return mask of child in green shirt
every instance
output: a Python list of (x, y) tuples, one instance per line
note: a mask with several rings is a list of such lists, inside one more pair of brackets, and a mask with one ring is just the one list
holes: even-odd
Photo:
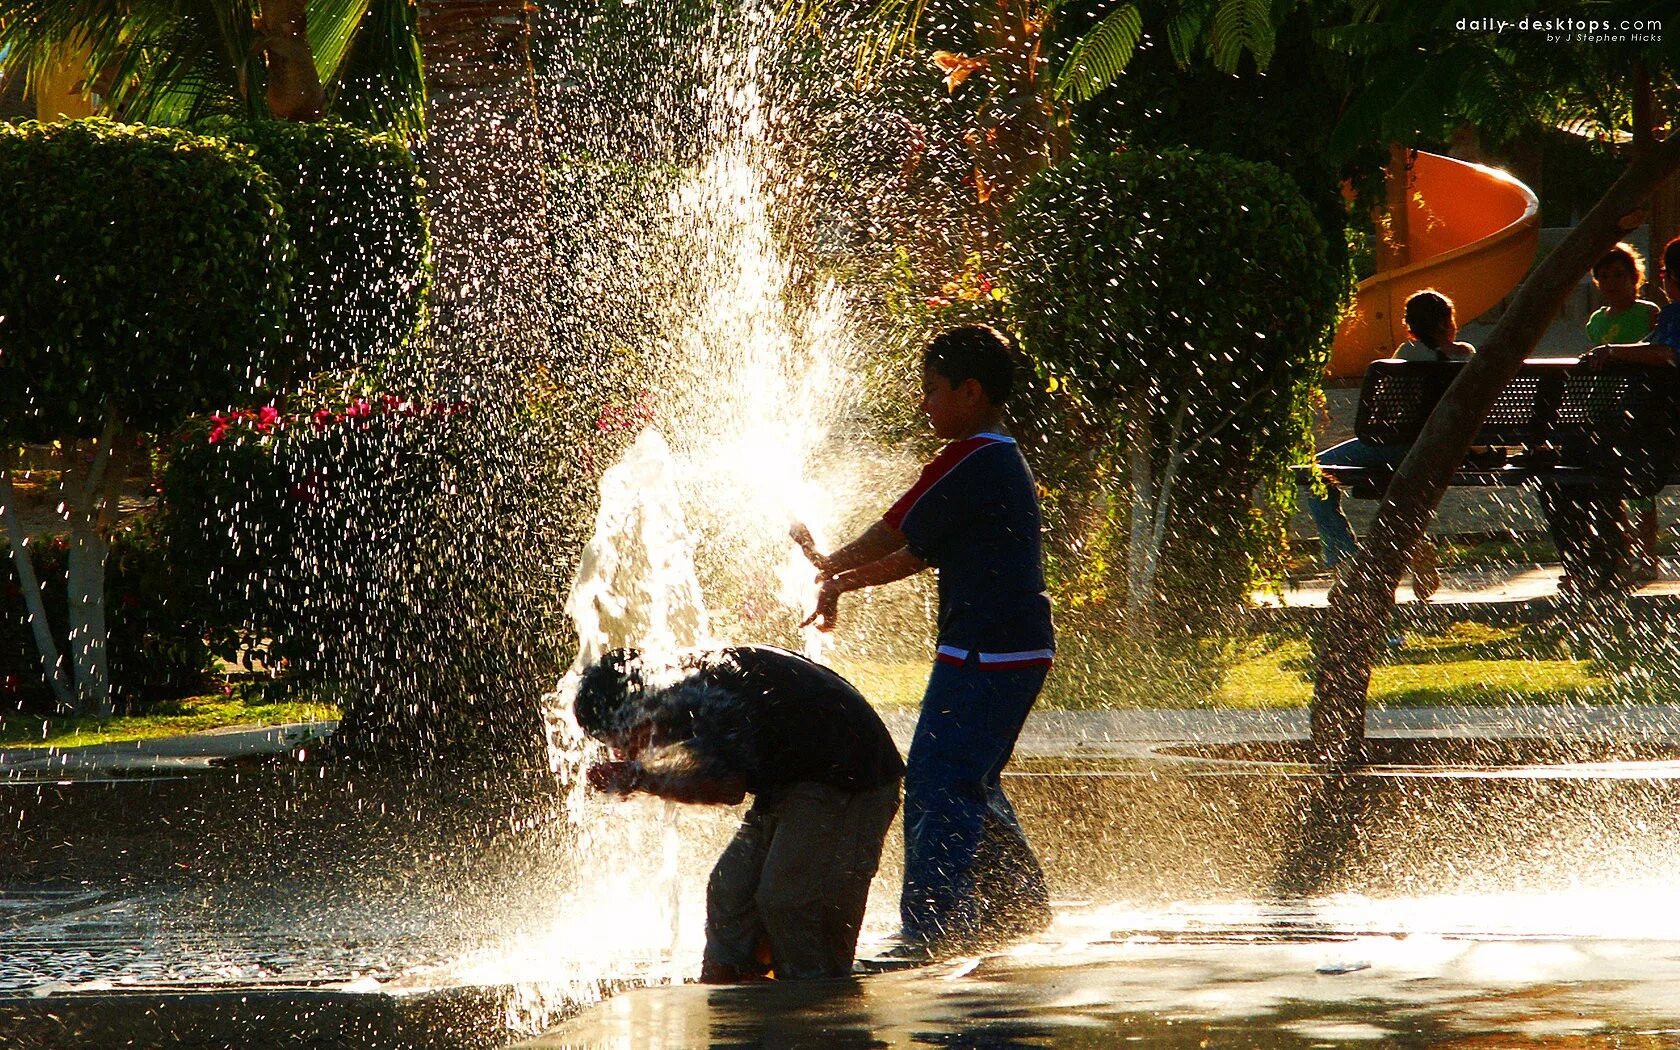
[(1632, 246), (1624, 242), (1614, 246), (1593, 267), (1592, 280), (1605, 304), (1592, 314), (1586, 324), (1587, 337), (1594, 347), (1610, 344), (1642, 343), (1655, 323), (1659, 308), (1657, 304), (1637, 297), (1645, 278), (1644, 260)]
[[(1659, 312), (1657, 304), (1637, 297), (1645, 278), (1644, 261), (1635, 248), (1624, 242), (1614, 246), (1592, 268), (1592, 281), (1605, 303), (1586, 322), (1586, 334), (1595, 349), (1606, 345), (1644, 343), (1651, 332)], [(1658, 522), (1655, 499), (1627, 500), (1630, 523), (1630, 543), (1634, 560), (1635, 583), (1644, 583), (1658, 578)]]

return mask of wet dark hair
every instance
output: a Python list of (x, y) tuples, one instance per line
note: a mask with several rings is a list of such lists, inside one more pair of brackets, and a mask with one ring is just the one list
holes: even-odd
[(641, 669), (641, 652), (631, 648), (619, 648), (609, 652), (582, 672), (574, 705), (574, 715), (580, 727), (588, 735), (599, 739), (626, 730), (634, 723), (644, 685)]
[(923, 367), (943, 377), (954, 387), (971, 378), (977, 380), (993, 406), (1003, 406), (1012, 392), (1015, 366), (1013, 349), (1007, 337), (989, 325), (971, 324), (957, 327), (941, 333), (928, 344), (923, 357)]
[(1644, 283), (1646, 274), (1644, 260), (1633, 246), (1625, 242), (1619, 242), (1609, 250), (1592, 266), (1592, 274), (1596, 279), (1602, 270), (1617, 265), (1626, 267), (1634, 276), (1636, 289)]
[(1671, 276), (1680, 281), (1680, 235), (1668, 241), (1662, 252), (1662, 272), (1665, 277)]
[(1436, 344), (1443, 326), (1454, 320), (1454, 304), (1450, 298), (1432, 289), (1427, 289), (1413, 294), (1406, 302), (1404, 310), (1404, 322), (1414, 338), (1435, 349), (1440, 349)]

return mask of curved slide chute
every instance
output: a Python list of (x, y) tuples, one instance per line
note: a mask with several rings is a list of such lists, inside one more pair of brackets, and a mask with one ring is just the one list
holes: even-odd
[(1409, 169), (1406, 195), (1408, 264), (1379, 272), (1359, 284), (1353, 308), (1337, 330), (1328, 373), (1333, 379), (1359, 379), (1371, 361), (1389, 356), (1409, 335), (1404, 328), (1403, 311), (1406, 300), (1417, 291), (1431, 287), (1453, 299), (1461, 323), (1475, 318), (1501, 301), (1526, 275), (1537, 252), (1539, 236), (1538, 200), (1529, 187), (1503, 171), (1420, 151)]

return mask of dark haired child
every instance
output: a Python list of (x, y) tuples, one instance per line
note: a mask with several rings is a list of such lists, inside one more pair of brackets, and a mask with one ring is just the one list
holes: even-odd
[(1588, 318), (1585, 334), (1594, 347), (1610, 344), (1633, 344), (1643, 341), (1655, 324), (1660, 308), (1654, 303), (1637, 297), (1645, 278), (1644, 260), (1631, 245), (1621, 242), (1610, 249), (1592, 268), (1592, 281), (1605, 303)]
[[(1592, 268), (1592, 281), (1605, 303), (1589, 317), (1585, 327), (1587, 338), (1594, 347), (1610, 344), (1633, 344), (1644, 340), (1654, 325), (1660, 309), (1655, 303), (1637, 297), (1645, 279), (1644, 260), (1631, 245), (1621, 242), (1610, 249)], [(1630, 520), (1629, 538), (1634, 561), (1633, 571), (1637, 583), (1649, 582), (1659, 575), (1657, 560), (1658, 530), (1655, 498), (1626, 500)]]
[[(1467, 359), (1475, 350), (1468, 343), (1458, 342), (1454, 305), (1448, 297), (1431, 289), (1414, 293), (1407, 301), (1404, 315), (1406, 326), (1413, 339), (1397, 348), (1394, 357), (1410, 361), (1442, 361)], [(1326, 477), (1323, 497), (1309, 490), (1304, 503), (1319, 532), (1325, 565), (1333, 570), (1356, 551), (1357, 539), (1341, 505), (1341, 492), (1334, 480)], [(1375, 446), (1354, 437), (1317, 454), (1317, 465), (1366, 467), (1398, 464), (1408, 452), (1407, 446)], [(1440, 581), (1434, 545), (1425, 537), (1412, 556), (1413, 592), (1419, 600), (1426, 600), (1438, 589)]]
[(709, 984), (755, 979), (772, 972), (778, 980), (848, 976), (871, 882), (898, 803), (903, 763), (885, 725), (860, 693), (836, 673), (792, 652), (765, 646), (742, 646), (683, 655), (674, 681), (652, 686), (639, 651), (613, 650), (582, 674), (573, 710), (584, 733), (613, 747), (615, 759), (593, 765), (586, 774), (593, 789), (616, 796), (642, 792), (684, 803), (734, 805), (750, 792), (755, 800), (707, 880), (706, 943), (700, 980)]
[(902, 942), (892, 953), (908, 958), (938, 957), (1046, 927), (1051, 917), (1043, 873), (1001, 785), (1000, 777), (1046, 678), (1054, 651), (1051, 612), (1042, 569), (1041, 518), (1033, 477), (1016, 443), (1003, 428), (1003, 411), (1013, 385), (1014, 355), (1005, 338), (988, 326), (969, 324), (933, 338), (924, 354), (921, 407), (937, 436), (949, 442), (883, 517), (856, 539), (825, 557), (800, 525), (793, 534), (821, 574), (816, 610), (806, 622), (833, 629), (840, 594), (905, 578), (931, 565), (938, 569), (939, 617), (935, 658), (907, 761), (905, 792), (906, 870), (901, 898)]
[[(1637, 323), (1624, 323), (1613, 332), (1607, 331), (1603, 340), (1581, 357), (1581, 363), (1591, 368), (1614, 360), (1655, 365), (1680, 364), (1680, 237), (1675, 237), (1664, 246), (1660, 262), (1660, 282), (1668, 303), (1652, 316), (1644, 309), (1655, 305), (1636, 299), (1622, 314), (1646, 317), (1646, 328), (1639, 332)], [(1639, 527), (1634, 533), (1641, 564), (1635, 567), (1641, 583), (1657, 577), (1658, 523), (1654, 501), (1629, 501), (1639, 513)], [(1614, 249), (1594, 267), (1594, 283), (1600, 283), (1600, 271), (1619, 254)], [(1606, 290), (1607, 309), (1615, 304)], [(1633, 291), (1624, 293), (1630, 300), (1637, 287), (1634, 282)], [(1631, 260), (1637, 260), (1637, 254), (1628, 249)], [(1589, 320), (1589, 337), (1594, 334)]]
[(1680, 236), (1665, 244), (1661, 259), (1660, 279), (1662, 288), (1669, 302), (1659, 310), (1648, 334), (1642, 341), (1597, 345), (1580, 358), (1582, 363), (1591, 366), (1612, 361), (1622, 361), (1658, 365), (1670, 363), (1680, 365)]

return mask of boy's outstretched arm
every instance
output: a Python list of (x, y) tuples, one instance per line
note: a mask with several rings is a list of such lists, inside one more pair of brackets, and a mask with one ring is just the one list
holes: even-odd
[(825, 557), (817, 551), (808, 529), (802, 524), (794, 524), (789, 533), (814, 566), (826, 577), (832, 577), (873, 563), (902, 550), (906, 542), (905, 534), (883, 520), (878, 520), (855, 539)]
[(902, 546), (893, 552), (858, 567), (830, 576), (822, 582), (817, 597), (815, 611), (799, 626), (804, 627), (814, 624), (820, 631), (831, 631), (837, 623), (837, 608), (839, 595), (848, 591), (862, 589), (896, 581), (922, 571), (929, 564)]

